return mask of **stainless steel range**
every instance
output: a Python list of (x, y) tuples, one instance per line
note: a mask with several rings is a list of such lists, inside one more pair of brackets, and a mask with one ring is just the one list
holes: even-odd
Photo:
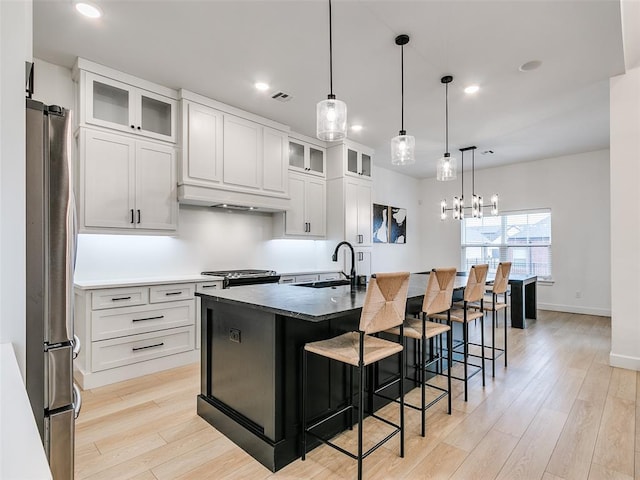
[(280, 280), (280, 276), (274, 270), (264, 270), (246, 269), (244, 270), (209, 271), (202, 272), (202, 275), (207, 275), (223, 277), (223, 288), (227, 288), (235, 286), (271, 283), (276, 283)]

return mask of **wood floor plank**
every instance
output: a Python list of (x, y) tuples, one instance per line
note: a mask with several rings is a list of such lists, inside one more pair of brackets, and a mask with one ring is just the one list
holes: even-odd
[(612, 470), (608, 469), (601, 465), (595, 463), (591, 465), (591, 469), (589, 473), (588, 480), (634, 480), (634, 477)]
[(619, 368), (613, 368), (608, 394), (626, 400), (635, 401), (636, 395), (637, 372)]
[(502, 466), (511, 453), (518, 442), (520, 438), (506, 434), (494, 429), (492, 429), (481, 441), (466, 458), (451, 478), (457, 480), (490, 480), (496, 478)]
[(635, 401), (627, 400), (613, 396), (608, 396), (605, 406), (593, 458), (593, 462), (614, 471), (630, 476), (634, 475), (635, 415), (636, 410)]
[(420, 462), (416, 466), (408, 475), (406, 478), (415, 479), (434, 479), (449, 478), (463, 462), (468, 455), (468, 452), (446, 443), (446, 442), (440, 443)]
[(505, 463), (497, 478), (501, 480), (533, 479), (542, 477), (544, 473), (549, 459), (567, 418), (567, 414), (552, 409), (542, 408), (537, 415)]
[(566, 480), (561, 477), (556, 476), (548, 472), (545, 472), (541, 480)]
[(588, 477), (591, 462), (599, 429), (602, 412), (602, 407), (583, 400), (576, 400), (548, 464), (546, 470), (551, 473), (567, 480), (580, 480)]

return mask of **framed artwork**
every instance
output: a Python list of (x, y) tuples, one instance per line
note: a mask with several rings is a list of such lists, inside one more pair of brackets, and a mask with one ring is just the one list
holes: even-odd
[(385, 205), (373, 204), (372, 238), (374, 243), (388, 243), (388, 206)]
[(402, 208), (392, 207), (388, 208), (389, 225), (388, 229), (389, 233), (388, 240), (389, 243), (404, 244), (406, 243), (406, 209)]
[(406, 243), (406, 209), (377, 204), (373, 204), (372, 238), (374, 243), (391, 243), (402, 244)]

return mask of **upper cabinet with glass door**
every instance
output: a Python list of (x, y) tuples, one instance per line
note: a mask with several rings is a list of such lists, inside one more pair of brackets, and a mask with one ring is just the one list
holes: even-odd
[[(78, 59), (75, 72), (80, 87), (80, 125), (93, 125), (118, 130), (159, 140), (176, 143), (176, 124), (177, 92), (102, 66)], [(100, 74), (82, 69), (87, 67), (99, 70)]]
[(346, 140), (340, 143), (331, 144), (328, 150), (330, 153), (327, 174), (327, 178), (332, 179), (347, 176), (368, 180), (372, 179), (372, 164), (373, 150), (350, 140)]
[(298, 134), (289, 137), (289, 170), (297, 171), (322, 177), (326, 177), (326, 147), (317, 144), (317, 140)]

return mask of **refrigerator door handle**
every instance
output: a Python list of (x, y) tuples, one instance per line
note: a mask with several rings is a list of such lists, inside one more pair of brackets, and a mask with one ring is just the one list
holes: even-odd
[(81, 350), (81, 342), (78, 336), (74, 334), (73, 337), (72, 343), (73, 349), (72, 354), (72, 358), (75, 359), (77, 358), (79, 353)]
[(73, 394), (74, 400), (72, 404), (74, 412), (74, 418), (77, 419), (80, 413), (82, 405), (82, 398), (80, 389), (74, 381), (73, 386)]

